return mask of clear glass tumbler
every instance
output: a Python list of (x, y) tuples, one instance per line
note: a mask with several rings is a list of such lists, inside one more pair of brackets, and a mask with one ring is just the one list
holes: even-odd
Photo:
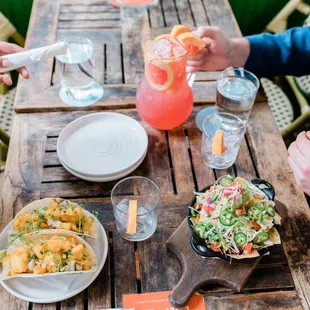
[[(202, 134), (202, 144), (201, 148), (202, 158), (205, 163), (210, 167), (216, 169), (225, 169), (233, 165), (235, 161), (242, 141), (246, 130), (244, 122), (239, 118), (234, 115), (227, 113), (220, 113), (222, 112), (212, 114), (205, 119), (202, 126), (203, 129)], [(228, 148), (222, 155), (213, 155), (212, 153), (213, 145), (215, 134), (217, 130), (222, 130), (224, 135), (224, 145)]]
[[(117, 183), (112, 190), (111, 197), (116, 224), (118, 232), (120, 233), (122, 237), (130, 241), (142, 241), (147, 239), (152, 236), (156, 229), (157, 225), (157, 215), (160, 202), (160, 194), (158, 186), (152, 181), (144, 177), (135, 176), (133, 177), (129, 177), (122, 180)], [(129, 214), (129, 206), (130, 200), (137, 200), (137, 226), (136, 233), (131, 234), (127, 233), (127, 229)]]
[(224, 112), (233, 114), (238, 117), (243, 121), (247, 123), (250, 116), (251, 110), (256, 97), (257, 92), (260, 84), (258, 78), (252, 73), (241, 68), (229, 67), (219, 74), (217, 80), (216, 110), (218, 112)]
[(69, 37), (61, 40), (66, 42), (68, 45), (67, 53), (56, 57), (60, 64), (61, 68), (61, 88), (59, 93), (62, 101), (72, 106), (84, 107), (93, 104), (102, 98), (103, 94), (103, 88), (93, 79), (95, 70), (94, 63), (95, 53), (94, 46), (91, 40), (83, 37)]

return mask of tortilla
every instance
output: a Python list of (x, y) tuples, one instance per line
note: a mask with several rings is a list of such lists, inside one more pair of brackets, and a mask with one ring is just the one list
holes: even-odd
[(239, 259), (254, 258), (259, 257), (260, 255), (257, 250), (252, 250), (251, 254), (245, 254), (245, 253), (240, 255), (236, 254), (230, 254), (232, 255), (227, 254), (227, 256), (228, 256), (235, 259)]
[[(2, 268), (0, 276), (0, 281), (14, 278), (19, 277), (28, 278), (53, 276), (57, 275), (78, 274), (82, 274), (91, 272), (95, 272), (97, 268), (97, 261), (95, 253), (89, 244), (82, 238), (76, 234), (67, 230), (63, 230), (47, 229), (48, 230), (43, 230), (36, 233), (32, 233), (24, 235), (22, 239), (17, 239), (12, 242), (6, 251), (6, 257), (13, 254), (21, 246), (26, 245), (30, 246), (32, 255), (34, 257), (33, 262), (34, 260), (33, 266), (37, 265), (35, 262), (39, 263), (39, 258), (35, 255), (33, 251), (33, 247), (37, 241), (43, 242), (50, 240), (54, 236), (58, 236), (66, 238), (74, 238), (75, 244), (71, 243), (70, 247), (71, 254), (67, 255), (74, 255), (71, 251), (74, 247), (82, 244), (84, 247), (82, 252), (87, 254), (87, 261), (89, 261), (90, 269), (88, 270), (60, 271), (44, 273), (45, 274), (23, 273), (13, 275), (9, 275), (11, 269), (10, 265), (11, 261), (5, 261), (5, 256), (2, 260)], [(72, 260), (66, 259), (65, 262), (68, 262), (68, 270), (71, 263), (71, 268), (75, 269), (78, 267), (74, 264), (82, 264), (82, 260)], [(44, 257), (47, 256), (49, 249), (45, 253)], [(56, 264), (50, 263), (50, 266), (54, 266)], [(29, 267), (30, 262), (26, 262)], [(59, 239), (57, 241), (61, 242), (62, 239)], [(71, 241), (69, 240), (63, 239), (65, 241)], [(85, 261), (83, 255), (83, 261)], [(55, 261), (53, 258), (51, 261)], [(59, 253), (62, 251), (58, 251)]]
[[(20, 215), (22, 214), (29, 213), (33, 214), (36, 210), (40, 210), (42, 207), (51, 205), (54, 201), (55, 202), (59, 204), (64, 203), (74, 204), (71, 201), (60, 198), (46, 198), (38, 200), (37, 200), (30, 203), (18, 212), (13, 221)], [(86, 210), (81, 206), (77, 204), (77, 205), (83, 209), (83, 215), (87, 218), (93, 218), (94, 220), (89, 230), (84, 232), (78, 232), (71, 230), (67, 230), (73, 232), (79, 235), (90, 237), (97, 239), (98, 238), (98, 234), (100, 227), (100, 223), (95, 217), (93, 214)], [(13, 235), (17, 235), (21, 232), (17, 232), (19, 231), (13, 229), (12, 234)], [(60, 228), (54, 227), (49, 227), (45, 229), (58, 229)], [(30, 234), (31, 231), (26, 232)]]

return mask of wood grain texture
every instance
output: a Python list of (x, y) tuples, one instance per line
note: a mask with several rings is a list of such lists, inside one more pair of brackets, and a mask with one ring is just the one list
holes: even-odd
[(209, 25), (209, 21), (208, 21), (205, 9), (202, 1), (200, 0), (190, 0), (188, 1), (193, 15), (193, 19), (194, 23), (197, 28), (200, 26), (207, 25)]
[(94, 79), (101, 85), (103, 85), (105, 81), (104, 82), (104, 77), (106, 73), (105, 62), (106, 55), (105, 54), (105, 49), (104, 44), (96, 42), (94, 45), (95, 49), (94, 50), (95, 53), (94, 58)]
[(187, 0), (177, 0), (179, 1), (175, 1), (177, 12), (181, 24), (186, 26), (194, 30), (195, 23), (194, 22), (192, 15), (191, 9)]
[(121, 42), (121, 32), (119, 28), (100, 29), (90, 28), (88, 29), (58, 29), (57, 32), (57, 40), (62, 39), (66, 37), (73, 36), (77, 36), (75, 35), (86, 37), (91, 40), (97, 42), (101, 43), (105, 43), (120, 44)]
[(101, 19), (99, 20), (84, 20), (82, 23), (81, 20), (62, 20), (64, 21), (59, 20), (58, 27), (58, 29), (79, 29), (79, 28), (83, 29), (94, 28), (115, 28), (120, 27), (121, 23), (119, 19)]
[(115, 304), (116, 307), (122, 307), (122, 298), (124, 294), (137, 293), (136, 270), (135, 260), (134, 247), (133, 243), (125, 240), (117, 233), (113, 233), (113, 246), (114, 268), (114, 274)]
[(145, 9), (122, 7), (121, 9), (122, 31), (123, 57), (124, 71), (125, 79), (125, 83), (138, 83), (141, 81), (144, 70), (144, 61), (143, 54), (141, 46), (141, 41), (144, 36), (147, 35), (149, 27), (148, 16), (147, 10)]
[(106, 83), (109, 84), (119, 84), (123, 83), (122, 61), (121, 52), (121, 45), (119, 44), (107, 44), (106, 47), (106, 53), (107, 79)]
[(149, 12), (151, 27), (154, 28), (163, 27), (165, 26), (164, 13), (161, 1), (159, 1), (158, 6), (150, 9)]
[[(310, 308), (310, 286), (309, 282), (310, 276), (310, 245), (309, 240), (310, 210), (302, 192), (298, 187), (295, 181), (287, 162), (287, 151), (285, 146), (283, 140), (279, 138), (279, 131), (274, 120), (267, 104), (254, 105), (252, 114), (256, 117), (250, 119), (248, 127), (248, 136), (251, 152), (260, 177), (267, 180), (274, 186), (276, 193), (276, 197), (287, 206), (288, 219), (281, 236), (283, 241), (283, 246), (286, 253), (298, 294), (301, 299), (304, 308)], [(273, 149), (271, 157), (270, 150), (270, 145), (277, 145)]]
[(84, 310), (84, 299), (87, 295), (87, 290), (85, 290), (77, 295), (61, 302), (61, 309), (64, 310)]
[[(60, 0), (51, 1), (39, 0), (34, 0), (27, 36), (25, 47), (26, 49), (30, 49), (52, 44), (56, 41), (56, 34), (58, 22), (59, 9), (60, 5)], [(35, 94), (38, 93), (47, 88), (51, 85), (51, 78), (53, 66), (53, 59), (51, 58), (47, 61), (42, 61), (33, 65), (28, 68), (30, 76), (29, 81), (22, 78), (19, 79), (15, 100), (15, 104), (18, 104), (28, 99)]]
[(177, 14), (175, 3), (173, 0), (169, 1), (162, 0), (161, 2), (164, 14), (165, 23), (166, 27), (169, 27), (170, 29), (174, 26), (181, 23), (180, 22), (180, 21)]
[(207, 16), (211, 26), (217, 26), (222, 29), (226, 33), (227, 33), (229, 37), (241, 37), (241, 32), (238, 25), (236, 20), (233, 14), (228, 0), (203, 0), (204, 5), (206, 10)]
[(205, 297), (205, 301), (207, 309), (218, 310), (241, 310), (245, 309), (258, 310), (264, 309), (265, 310), (299, 310), (303, 309), (299, 301), (298, 296), (295, 291), (282, 292), (281, 291), (277, 292), (271, 292), (252, 294), (240, 294), (232, 296), (223, 297), (209, 296)]
[(177, 192), (187, 192), (195, 190), (194, 181), (192, 172), (190, 159), (188, 151), (188, 145), (187, 138), (184, 132), (183, 128), (176, 128), (168, 132), (170, 149), (171, 153), (173, 169), (175, 178)]
[(32, 306), (32, 309), (35, 310), (56, 310), (57, 305), (56, 303), (46, 304), (38, 304), (34, 303)]

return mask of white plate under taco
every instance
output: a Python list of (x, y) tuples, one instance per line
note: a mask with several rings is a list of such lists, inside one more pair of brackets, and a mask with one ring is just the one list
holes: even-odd
[[(101, 271), (106, 261), (108, 250), (108, 240), (104, 229), (101, 224), (98, 233), (98, 237), (97, 239), (85, 237), (85, 239), (94, 250), (97, 260), (97, 269), (93, 272), (88, 272), (81, 274), (63, 274), (51, 275), (47, 277), (25, 277), (27, 278), (20, 277), (8, 279), (0, 282), (3, 287), (11, 294), (19, 298), (30, 302), (39, 303), (51, 303), (61, 301), (72, 297), (78, 294), (87, 288), (94, 281)], [(5, 228), (0, 235), (0, 249), (7, 247), (9, 234), (12, 226), (12, 221)]]

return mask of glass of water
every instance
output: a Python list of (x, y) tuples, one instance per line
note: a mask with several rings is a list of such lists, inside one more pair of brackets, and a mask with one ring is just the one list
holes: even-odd
[[(202, 127), (203, 128), (202, 135), (202, 144), (201, 148), (202, 158), (205, 163), (210, 167), (216, 169), (226, 169), (234, 164), (242, 141), (245, 133), (245, 125), (243, 121), (239, 118), (232, 114), (219, 112), (209, 115), (204, 121)], [(221, 155), (213, 155), (212, 152), (215, 135), (217, 130), (222, 130), (224, 135), (224, 145), (228, 149)]]
[[(122, 180), (117, 183), (112, 190), (111, 197), (116, 224), (118, 232), (120, 233), (122, 237), (130, 241), (142, 241), (147, 239), (152, 236), (156, 229), (157, 223), (157, 215), (160, 202), (160, 194), (158, 186), (152, 181), (144, 177), (135, 176), (133, 177), (129, 177)], [(137, 200), (137, 224), (135, 233), (128, 233), (129, 205), (131, 200)]]
[(95, 103), (103, 97), (103, 88), (94, 79), (94, 58), (95, 53), (94, 46), (91, 40), (83, 37), (69, 37), (61, 40), (66, 42), (68, 45), (67, 53), (56, 57), (60, 64), (61, 68), (61, 88), (59, 93), (61, 100), (71, 106), (82, 107), (88, 106)]
[(230, 67), (220, 73), (217, 79), (216, 112), (225, 112), (233, 114), (240, 118), (245, 123), (247, 123), (250, 116), (251, 110), (260, 84), (258, 78), (252, 73), (241, 68)]

